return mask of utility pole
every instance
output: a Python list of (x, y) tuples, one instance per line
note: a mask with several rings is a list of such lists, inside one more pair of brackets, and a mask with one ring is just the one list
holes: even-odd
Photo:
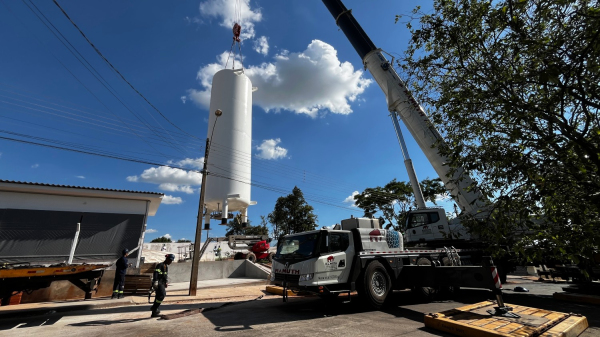
[[(214, 123), (211, 137), (206, 139), (204, 162), (203, 163), (202, 177), (200, 193), (200, 198), (198, 210), (195, 238), (191, 272), (189, 291), (189, 296), (196, 296), (197, 287), (198, 271), (200, 259), (200, 248), (201, 240), (202, 222), (204, 206), (206, 178), (208, 174), (207, 167), (207, 162), (209, 154), (210, 142), (218, 117), (222, 115), (222, 111), (218, 109), (214, 112), (217, 117)], [(207, 235), (208, 237), (208, 230)]]

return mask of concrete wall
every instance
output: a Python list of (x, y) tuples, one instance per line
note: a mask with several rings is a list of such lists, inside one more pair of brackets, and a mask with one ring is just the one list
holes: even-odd
[[(198, 270), (198, 281), (215, 279), (248, 277), (246, 274), (245, 260), (226, 260), (224, 261), (214, 261), (200, 262)], [(169, 279), (171, 283), (184, 282), (189, 282), (191, 271), (192, 262), (184, 262), (182, 263), (174, 263), (169, 266)]]
[(249, 278), (264, 279), (268, 279), (270, 274), (267, 274), (265, 271), (254, 264), (249, 262), (245, 262), (245, 277)]

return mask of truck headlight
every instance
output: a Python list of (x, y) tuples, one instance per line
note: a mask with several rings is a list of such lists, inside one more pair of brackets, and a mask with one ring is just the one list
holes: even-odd
[(300, 276), (299, 281), (309, 281), (313, 279), (314, 275), (314, 273), (309, 273), (311, 274), (305, 274)]

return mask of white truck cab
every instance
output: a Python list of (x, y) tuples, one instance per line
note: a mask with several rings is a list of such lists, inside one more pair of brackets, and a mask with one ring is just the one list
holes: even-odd
[(459, 246), (461, 241), (470, 241), (471, 235), (467, 232), (465, 227), (460, 223), (460, 219), (456, 218), (448, 221), (444, 208), (427, 208), (423, 209), (413, 210), (409, 212), (405, 226), (405, 233), (407, 246), (421, 243), (425, 243), (431, 245), (436, 245)]
[(349, 265), (355, 253), (354, 246), (351, 242), (352, 235), (350, 231), (342, 230), (319, 230), (286, 236), (279, 244), (273, 263), (273, 280), (287, 281), (301, 285), (310, 286), (333, 284), (348, 281), (350, 269)]

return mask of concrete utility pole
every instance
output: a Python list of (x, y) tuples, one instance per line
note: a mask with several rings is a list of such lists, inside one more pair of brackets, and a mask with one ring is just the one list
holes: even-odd
[(208, 174), (207, 167), (207, 162), (209, 154), (210, 144), (210, 140), (214, 131), (218, 117), (222, 115), (222, 111), (218, 109), (214, 112), (217, 117), (213, 126), (211, 137), (206, 139), (204, 162), (203, 163), (202, 177), (200, 193), (200, 198), (198, 210), (196, 233), (194, 243), (194, 247), (190, 281), (189, 292), (189, 296), (196, 296), (197, 287), (198, 271), (200, 259), (200, 248), (201, 240), (202, 222), (204, 206), (205, 190), (206, 178)]

